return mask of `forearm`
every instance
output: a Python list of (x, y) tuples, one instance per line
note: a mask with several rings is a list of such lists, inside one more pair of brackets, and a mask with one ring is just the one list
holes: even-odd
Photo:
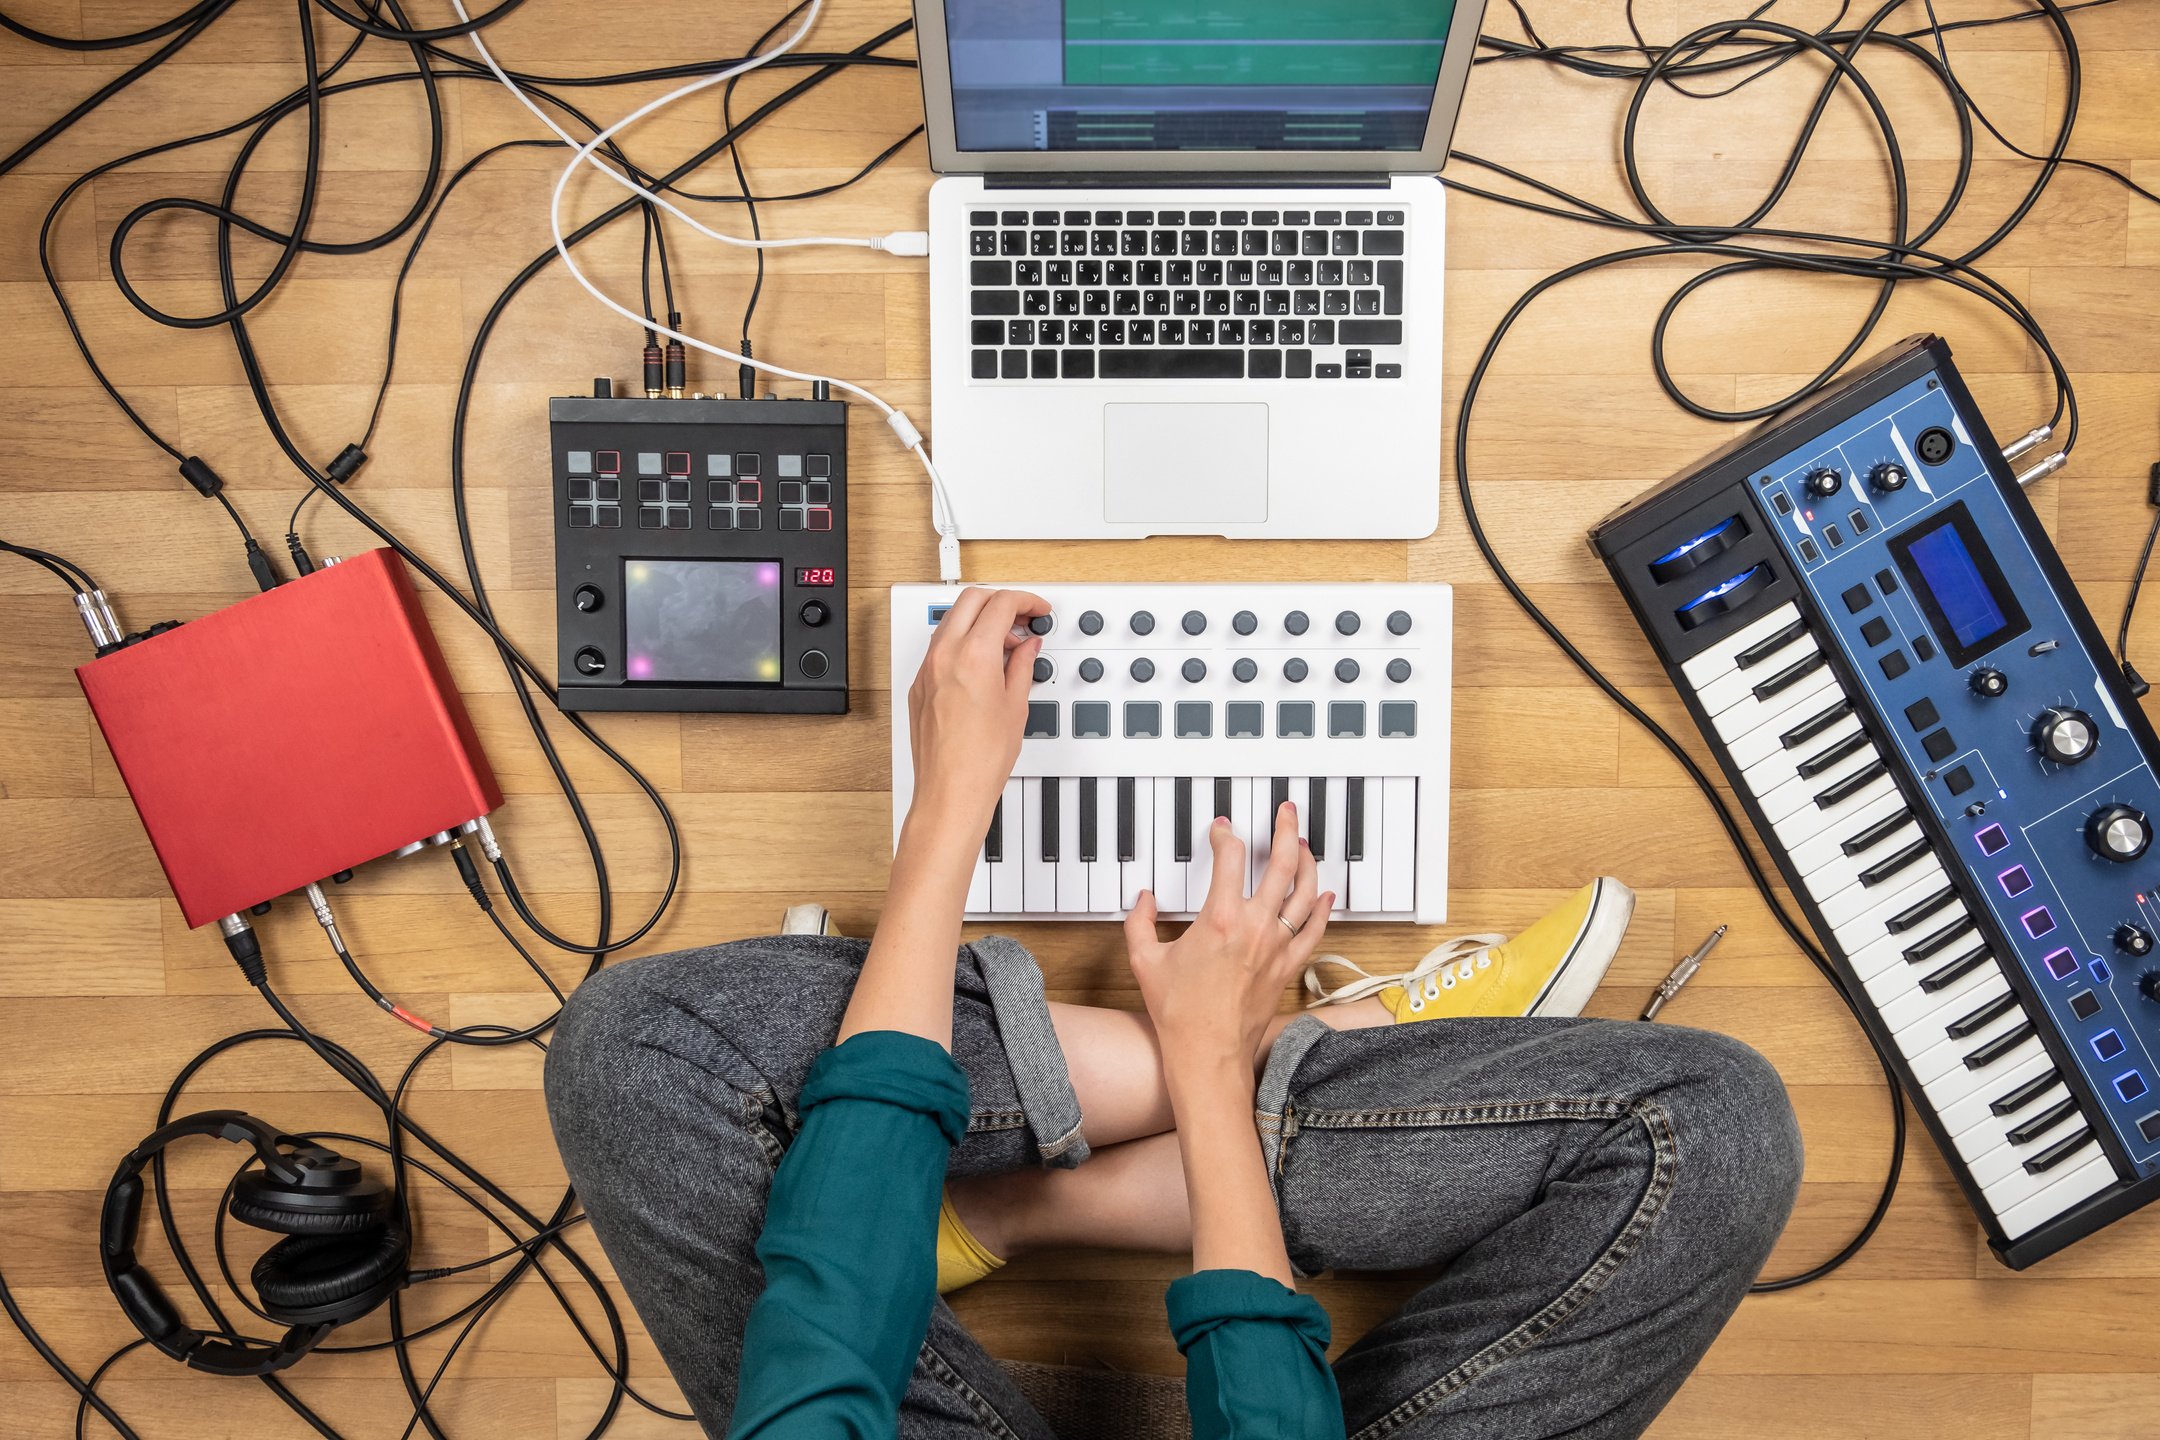
[(932, 796), (917, 796), (896, 847), (885, 909), (839, 1029), (839, 1041), (865, 1031), (892, 1030), (920, 1036), (950, 1050), (952, 991), (961, 920), (976, 850), (987, 822), (978, 825), (962, 808)]
[(1253, 1118), (1253, 1082), (1250, 1070), (1232, 1056), (1197, 1064), (1172, 1063), (1167, 1075), (1193, 1218), (1194, 1271), (1247, 1270), (1290, 1286), (1293, 1281), (1275, 1200)]

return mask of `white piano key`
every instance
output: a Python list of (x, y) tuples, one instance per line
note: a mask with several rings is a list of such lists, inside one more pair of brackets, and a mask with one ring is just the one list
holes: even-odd
[(1382, 910), (1381, 879), (1384, 824), (1385, 786), (1381, 779), (1372, 776), (1364, 781), (1364, 830), (1362, 858), (1348, 864), (1348, 889), (1344, 907), (1361, 912), (1377, 912)]
[(1818, 900), (1818, 907), (1833, 930), (1841, 931), (1847, 924), (1875, 912), (1875, 932), (1869, 936), (1870, 942), (1886, 931), (1888, 921), (1946, 888), (1950, 881), (1940, 862), (1930, 854), (1881, 885), (1869, 887), (1856, 882)]
[(1204, 907), (1211, 887), (1213, 858), (1210, 840), (1210, 828), (1215, 811), (1214, 791), (1215, 783), (1212, 777), (1197, 777), (1190, 780), (1192, 797), (1188, 839), (1190, 859), (1185, 868), (1186, 907), (1196, 913)]
[(1154, 887), (1154, 784), (1151, 777), (1138, 776), (1133, 787), (1133, 821), (1134, 859), (1121, 865), (1122, 907), (1128, 911), (1136, 902), (1140, 893)]
[(1232, 813), (1230, 817), (1235, 833), (1245, 843), (1247, 859), (1247, 872), (1241, 879), (1241, 897), (1250, 893), (1251, 859), (1255, 846), (1257, 815), (1255, 796), (1259, 796), (1259, 806), (1265, 806), (1265, 782), (1248, 776), (1234, 778), (1232, 782)]
[(1003, 824), (1001, 862), (989, 866), (990, 908), (994, 913), (1017, 914), (1024, 910), (1021, 855), (1025, 830), (1023, 808), (1023, 781), (1015, 777), (1005, 784), (1002, 799)]
[(1727, 751), (1735, 767), (1744, 771), (1773, 756), (1801, 751), (1807, 742), (1803, 740), (1789, 746), (1784, 742), (1787, 736), (1839, 708), (1851, 711), (1851, 700), (1837, 685), (1833, 677), (1827, 687), (1816, 677), (1810, 676), (1801, 701), (1766, 713), (1768, 721), (1737, 735), (1727, 743)]
[[(2013, 1118), (1994, 1115), (1990, 1107), (1994, 1102), (2035, 1077), (2054, 1068), (2052, 1060), (2035, 1038), (2030, 1053), (1988, 1068), (2003, 1071), (2000, 1075), (1991, 1076), (1986, 1085), (1955, 1102), (1934, 1107), (1946, 1133), (1956, 1137), (1971, 1131), (1985, 1131), (1991, 1126), (2004, 1129), (2017, 1122)], [(2020, 1116), (2030, 1112), (2021, 1109)]]
[(1348, 868), (1345, 858), (1347, 787), (1345, 777), (1333, 776), (1314, 783), (1325, 786), (1326, 809), (1321, 857), (1317, 863), (1318, 891), (1335, 894), (1338, 912), (1347, 902)]
[(2007, 1078), (2032, 1055), (2044, 1055), (2046, 1049), (2036, 1034), (1994, 1064), (1975, 1071), (1958, 1062), (1922, 1085), (1922, 1101), (1940, 1115), (1978, 1095), (1982, 1108), (2012, 1088)]
[[(1968, 975), (1941, 991), (1929, 992), (1921, 991), (1921, 981), (1952, 961), (1966, 955), (1985, 942), (1975, 935), (1951, 945), (1944, 954), (1916, 964), (1905, 961), (1901, 949), (1897, 963), (1880, 967), (1863, 980), (1863, 987), (1873, 1000), (1878, 1011), (1887, 1011), (1892, 1004), (1919, 995), (1939, 996), (1971, 981)], [(1975, 968), (1982, 972), (1999, 969), (1991, 955), (1986, 962)], [(1914, 1001), (1899, 1013), (1901, 1017), (1911, 1012), (1919, 1002)], [(1902, 1028), (1902, 1019), (1890, 1027), (1894, 1031)], [(1908, 943), (1910, 937), (1895, 937)]]
[[(2112, 1165), (2097, 1140), (2087, 1150), (2062, 1162), (2055, 1170), (2027, 1179), (2047, 1181), (2039, 1189), (2027, 1192), (2006, 1204), (1998, 1204), (1998, 1193), (1984, 1190), (2005, 1234), (2013, 1240), (2115, 1184), (2117, 1178)], [(2021, 1169), (1999, 1188), (2005, 1201), (2011, 1194), (2025, 1189), (2016, 1179), (2027, 1174)]]
[(1059, 826), (1059, 858), (1055, 867), (1056, 911), (1068, 914), (1084, 913), (1088, 907), (1088, 865), (1080, 859), (1079, 789), (1081, 783), (1075, 776), (1060, 779)]
[(1892, 1027), (1902, 1049), (1917, 1048), (1922, 1042), (1947, 1038), (1946, 1027), (2010, 993), (2009, 982), (1994, 959), (1989, 959), (1952, 985), (1935, 992), (1920, 990), (1916, 976), (1905, 993), (1881, 1007), (1885, 1024)]
[[(2008, 1134), (2011, 1130), (2036, 1118), (2071, 1095), (2066, 1085), (2059, 1079), (2012, 1114), (1997, 1116), (1990, 1114), (1990, 1123), (1971, 1127), (1953, 1138), (1953, 1145), (1969, 1165), (2011, 1144)], [(2080, 1111), (2049, 1128), (2046, 1134), (2059, 1138), (2072, 1132), (2083, 1119)], [(2033, 1141), (2015, 1148), (2022, 1158), (2028, 1158), (2048, 1143), (2037, 1138)]]
[[(2014, 1143), (2007, 1136), (2007, 1125), (2001, 1142), (1983, 1153), (1966, 1159), (1966, 1167), (1973, 1180), (1985, 1191), (1995, 1188), (2022, 1168), (2025, 1162), (2051, 1145), (2074, 1134), (2086, 1122), (2082, 1113), (2076, 1109), (2024, 1143)], [(2038, 1116), (2068, 1097), (2067, 1088), (2058, 1085), (2034, 1104), (2032, 1115)], [(2084, 1152), (2080, 1151), (2063, 1161), (2056, 1169), (2062, 1170), (2077, 1166)], [(2044, 1178), (2056, 1172), (2042, 1172)]]
[(1176, 834), (1175, 778), (1164, 776), (1154, 778), (1154, 846), (1153, 884), (1159, 909), (1166, 914), (1186, 910), (1186, 865), (1175, 858), (1179, 848)]
[(1381, 912), (1406, 913), (1416, 910), (1415, 880), (1418, 783), (1416, 777), (1388, 777), (1380, 782), (1384, 795), (1381, 873)]
[(1022, 910), (1027, 913), (1055, 913), (1057, 909), (1056, 866), (1043, 858), (1045, 808), (1042, 779), (1030, 777), (1023, 781), (1022, 890)]
[[(1924, 1047), (1908, 1053), (1908, 1061), (1914, 1076), (1923, 1086), (1955, 1069), (1966, 1070), (1965, 1059), (2000, 1036), (2030, 1022), (2030, 1018), (2020, 1006), (2001, 1016), (1971, 1036), (1955, 1039), (1937, 1034)], [(1994, 1064), (1967, 1072), (1977, 1076), (1988, 1070), (2001, 1070), (2004, 1061), (1998, 1059)], [(1929, 1037), (1917, 1034), (1912, 1037), (1916, 1043), (1926, 1042)]]
[(1767, 736), (1774, 745), (1787, 729), (1816, 713), (1843, 694), (1833, 675), (1826, 666), (1765, 700), (1755, 700), (1751, 694), (1712, 718), (1712, 730), (1728, 747), (1751, 735)]
[(1088, 867), (1088, 912), (1097, 915), (1115, 915), (1121, 912), (1121, 869), (1117, 857), (1117, 786), (1115, 777), (1096, 777), (1097, 833), (1095, 859)]
[(1290, 780), (1289, 798), (1295, 810), (1298, 839), (1309, 842), (1312, 810), (1310, 799), (1311, 786), (1315, 783), (1311, 777), (1297, 776)]
[[(1815, 805), (1816, 797), (1823, 795), (1851, 776), (1881, 762), (1882, 756), (1870, 743), (1863, 749), (1842, 759), (1821, 774), (1811, 777), (1794, 777), (1767, 794), (1758, 795), (1757, 799), (1765, 817), (1774, 827), (1782, 820), (1803, 807)], [(1855, 826), (1836, 837), (1840, 841), (1863, 827)]]
[[(1934, 861), (1931, 848), (1912, 852), (1912, 847), (1925, 838), (1917, 819), (1893, 806), (1884, 819), (1896, 816), (1898, 821), (1865, 849), (1853, 855), (1843, 854), (1843, 841), (1838, 841), (1840, 860), (1807, 877), (1809, 893), (1820, 901), (1837, 896), (1846, 888), (1858, 888), (1865, 895), (1880, 895), (1885, 889), (1899, 885)], [(1864, 824), (1852, 834), (1857, 835), (1872, 828)], [(1876, 871), (1871, 882), (1866, 878)]]
[(1276, 819), (1273, 777), (1261, 776), (1253, 779), (1253, 830), (1250, 837), (1247, 894), (1256, 893), (1260, 878), (1272, 858), (1274, 828)]
[(1734, 667), (1739, 654), (1799, 619), (1799, 612), (1795, 604), (1788, 602), (1683, 663), (1680, 668), (1691, 686), (1698, 689)]
[[(1794, 869), (1805, 878), (1826, 867), (1851, 862), (1843, 855), (1842, 844), (1877, 821), (1906, 808), (1902, 798), (1893, 790), (1879, 795), (1852, 813), (1850, 822), (1843, 827), (1819, 831), (1807, 839), (1785, 847)], [(1860, 866), (1852, 863), (1851, 868), (1855, 878)]]
[(1811, 634), (1802, 633), (1759, 664), (1744, 670), (1735, 669), (1699, 688), (1698, 699), (1706, 713), (1716, 717), (1743, 701), (1758, 704), (1770, 703), (1787, 690), (1798, 687), (1807, 677), (1797, 677), (1781, 690), (1766, 696), (1755, 695), (1757, 687), (1787, 672), (1794, 666), (1822, 653), (1821, 648)]
[(1812, 800), (1772, 826), (1779, 843), (1789, 849), (1819, 834), (1835, 830), (1840, 838), (1860, 828), (1854, 820), (1885, 796), (1897, 793), (1890, 775), (1884, 773), (1836, 804), (1828, 807), (1819, 806)]
[(1788, 749), (1781, 746), (1769, 756), (1745, 769), (1742, 776), (1743, 785), (1751, 794), (1764, 795), (1799, 777), (1799, 767), (1863, 732), (1863, 728), (1856, 714), (1846, 716), (1801, 744)]

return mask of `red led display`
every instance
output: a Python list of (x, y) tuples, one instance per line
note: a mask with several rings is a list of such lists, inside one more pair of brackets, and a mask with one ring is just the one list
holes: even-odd
[(796, 571), (796, 585), (808, 587), (830, 587), (836, 583), (836, 572), (834, 567), (798, 567)]

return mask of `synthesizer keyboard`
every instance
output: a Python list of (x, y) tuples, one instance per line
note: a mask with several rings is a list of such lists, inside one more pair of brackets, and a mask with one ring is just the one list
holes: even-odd
[[(970, 886), (969, 919), (1118, 918), (1149, 888), (1165, 917), (1190, 916), (1203, 905), (1213, 872), (1207, 832), (1216, 815), (1227, 816), (1249, 847), (1249, 884), (1267, 863), (1274, 807), (1291, 799), (1340, 919), (1435, 923), (1445, 918), (1452, 592), (1440, 585), (1024, 584), (1053, 605), (1033, 623), (1043, 638), (1020, 759), (994, 816)], [(956, 588), (900, 585), (891, 592), (894, 835), (912, 800), (911, 750), (904, 697)]]
[(2147, 853), (2160, 796), (2160, 744), (1951, 362), (1947, 344), (1924, 335), (1904, 342), (1804, 407), (1777, 418), (1601, 522), (1591, 537), (1859, 1007), (2006, 1264), (2019, 1269), (2148, 1202), (2160, 1184), (2160, 960), (2148, 961), (2160, 923), (2160, 855)]

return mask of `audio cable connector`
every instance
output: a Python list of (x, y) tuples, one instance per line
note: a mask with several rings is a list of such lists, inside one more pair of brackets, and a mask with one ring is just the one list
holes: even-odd
[[(686, 348), (679, 338), (671, 338), (666, 345), (664, 366), (667, 398), (678, 399), (684, 398), (687, 386), (687, 371)], [(669, 311), (669, 330), (680, 333), (682, 328), (682, 317), (679, 311)]]
[(251, 986), (260, 987), (267, 983), (267, 971), (259, 941), (247, 917), (236, 912), (218, 919), (217, 925), (226, 947)]

